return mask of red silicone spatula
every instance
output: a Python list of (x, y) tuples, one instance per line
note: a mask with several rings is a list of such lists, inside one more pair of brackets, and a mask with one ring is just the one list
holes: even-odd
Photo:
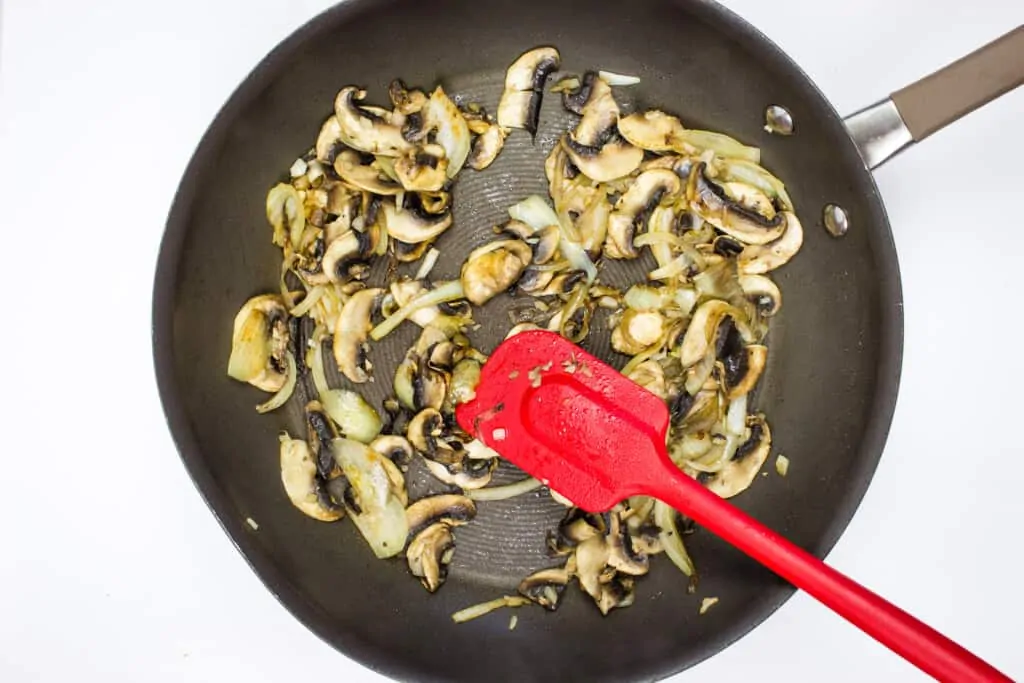
[(942, 681), (1011, 681), (1008, 677), (944, 636), (832, 568), (736, 508), (680, 471), (668, 458), (665, 445), (670, 415), (663, 401), (557, 334), (540, 330), (521, 333), (502, 343), (484, 366), (475, 399), (456, 408), (457, 421), (465, 430), (588, 512), (606, 511), (630, 495), (648, 495), (658, 498), (768, 567), (927, 673)]

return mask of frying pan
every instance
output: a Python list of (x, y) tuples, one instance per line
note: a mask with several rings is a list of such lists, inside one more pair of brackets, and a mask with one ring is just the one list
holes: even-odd
[[(395, 76), (425, 88), (435, 83), (494, 110), (507, 65), (524, 50), (545, 43), (560, 48), (565, 73), (600, 68), (639, 75), (641, 84), (618, 92), (626, 110), (655, 106), (677, 114), (691, 127), (719, 130), (762, 148), (763, 164), (786, 182), (805, 227), (805, 244), (797, 259), (776, 274), (786, 303), (770, 329), (770, 355), (756, 402), (772, 423), (777, 448), (796, 464), (787, 478), (761, 478), (736, 503), (820, 557), (829, 550), (847, 525), (877, 466), (892, 416), (900, 373), (903, 317), (899, 272), (890, 227), (869, 168), (1020, 81), (1023, 31), (843, 122), (805, 74), (765, 36), (714, 2), (653, 0), (632, 5), (604, 0), (519, 0), (512, 11), (469, 0), (398, 2), (350, 0), (322, 14), (292, 35), (260, 63), (224, 106), (202, 140), (185, 173), (168, 219), (155, 279), (153, 344), (159, 389), (171, 431), (190, 475), (225, 530), (265, 584), (291, 612), (324, 640), (370, 668), (399, 679), (430, 681), (620, 681), (664, 678), (712, 655), (756, 626), (792, 594), (793, 588), (722, 543), (699, 531), (687, 540), (701, 575), (698, 595), (690, 595), (676, 567), (659, 561), (637, 587), (637, 605), (602, 618), (586, 596), (572, 590), (557, 614), (521, 609), (515, 631), (500, 611), (464, 626), (451, 623), (451, 612), (514, 590), (519, 578), (547, 564), (543, 536), (564, 510), (541, 493), (481, 506), (477, 521), (461, 529), (448, 584), (428, 596), (400, 562), (376, 561), (352, 525), (316, 523), (291, 508), (280, 484), (276, 435), (282, 428), (301, 435), (304, 386), (287, 406), (267, 416), (256, 415), (256, 391), (226, 378), (232, 316), (249, 296), (276, 289), (281, 254), (271, 244), (263, 208), (266, 191), (312, 142), (340, 87), (352, 83), (367, 87), (370, 101), (386, 102), (386, 84)], [(547, 96), (536, 141), (517, 131), (490, 170), (461, 173), (455, 189), (455, 224), (437, 244), (443, 254), (432, 277), (453, 277), (468, 249), (490, 239), (509, 205), (529, 194), (546, 192), (542, 159), (571, 121), (554, 96)], [(417, 333), (409, 324), (371, 348), (371, 356), (381, 381), (358, 387), (370, 401), (382, 401), (395, 366)], [(487, 353), (504, 334), (508, 297), (478, 312), (474, 343)], [(786, 105), (797, 123), (793, 137), (769, 136), (762, 128), (767, 104)], [(640, 279), (651, 263), (603, 264), (603, 279), (619, 286)], [(825, 204), (841, 205), (850, 220), (846, 235), (837, 240), (819, 226)], [(621, 365), (602, 333), (587, 340), (590, 352)], [(409, 486), (413, 497), (431, 491), (430, 479), (413, 473)], [(700, 596), (722, 597), (711, 614), (697, 616)], [(517, 472), (502, 469), (495, 482), (512, 480)]]

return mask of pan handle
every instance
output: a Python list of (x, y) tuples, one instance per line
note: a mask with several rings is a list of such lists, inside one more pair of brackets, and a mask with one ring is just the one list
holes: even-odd
[(1024, 83), (1024, 25), (1019, 27), (961, 59), (895, 92), (890, 97), (846, 117), (845, 123), (867, 166), (873, 170), (911, 144), (920, 141), (992, 100)]

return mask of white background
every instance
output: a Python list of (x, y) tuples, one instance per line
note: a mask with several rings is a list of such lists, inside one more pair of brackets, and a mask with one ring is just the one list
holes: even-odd
[[(0, 131), (0, 221), (5, 247), (6, 333), (2, 336), (3, 436), (0, 495), (0, 681), (280, 681), (311, 677), (360, 682), (385, 680), (345, 659), (305, 630), (266, 591), (218, 527), (184, 472), (165, 427), (153, 380), (149, 331), (152, 274), (165, 215), (189, 156), (217, 109), (255, 63), (283, 37), (329, 4), (329, 0), (178, 0), (174, 2), (15, 0), (4, 3), (0, 48), (2, 127)], [(888, 447), (867, 498), (829, 560), (1015, 676), (1024, 677), (1024, 651), (1021, 646), (1024, 441), (1021, 431), (1021, 254), (1024, 250), (1024, 94), (1022, 88), (906, 153), (877, 174), (898, 245), (905, 286), (906, 348), (902, 390)], [(793, 55), (841, 111), (849, 112), (994, 38), (1024, 21), (1024, 3), (1008, 0), (863, 0), (855, 2), (733, 0), (728, 3)], [(680, 677), (684, 680), (852, 681), (916, 679), (916, 671), (802, 595), (739, 643)]]

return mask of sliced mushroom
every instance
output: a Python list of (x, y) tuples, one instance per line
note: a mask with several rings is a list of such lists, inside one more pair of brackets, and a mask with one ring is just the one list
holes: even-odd
[(619, 322), (613, 330), (611, 339), (612, 347), (621, 353), (635, 355), (642, 352), (663, 340), (665, 335), (666, 323), (665, 319), (659, 311), (639, 311), (632, 309), (627, 309), (622, 315)]
[(392, 462), (366, 445), (349, 439), (340, 438), (333, 441), (332, 450), (336, 461), (351, 486), (345, 501), (350, 516), (355, 524), (378, 558), (391, 557), (401, 552), (405, 546), (409, 531), (404, 503), (406, 496), (403, 477)]
[(318, 478), (317, 467), (309, 447), (305, 441), (291, 438), (285, 433), (280, 440), (280, 465), (282, 482), (288, 498), (295, 507), (308, 516), (321, 521), (330, 522), (341, 518), (344, 514), (344, 508), (327, 496), (317, 495), (323, 483)]
[(427, 102), (427, 96), (422, 90), (416, 89), (409, 89), (401, 79), (395, 79), (389, 85), (389, 97), (395, 110), (405, 116), (416, 113), (422, 110)]
[(524, 53), (511, 64), (506, 73), (504, 90), (499, 103), (497, 116), (499, 125), (506, 128), (524, 128), (532, 135), (536, 134), (544, 85), (549, 74), (560, 67), (560, 55), (556, 48), (550, 47), (538, 47)]
[(429, 144), (412, 151), (399, 158), (394, 164), (394, 170), (403, 188), (408, 191), (437, 191), (442, 189), (448, 178), (446, 174), (449, 163), (443, 147), (433, 144)]
[(643, 150), (633, 146), (616, 135), (611, 136), (609, 140), (600, 146), (588, 146), (577, 143), (568, 134), (562, 137), (561, 143), (573, 164), (586, 176), (598, 182), (612, 181), (628, 175), (638, 168), (643, 159)]
[(532, 294), (542, 293), (549, 286), (552, 280), (556, 275), (555, 271), (531, 267), (527, 267), (521, 275), (517, 283), (517, 287), (520, 291)]
[(362, 197), (362, 192), (353, 190), (343, 183), (333, 183), (328, 190), (328, 197), (326, 211), (335, 218), (324, 225), (324, 239), (325, 245), (329, 246), (335, 239), (351, 229), (354, 220), (360, 212)]
[(570, 134), (573, 141), (581, 145), (592, 147), (599, 147), (603, 145), (615, 134), (619, 116), (619, 108), (612, 94), (611, 87), (600, 77), (591, 81), (589, 96), (581, 111), (581, 119), (575, 128)]
[(511, 287), (517, 280), (533, 257), (531, 247), (521, 240), (500, 240), (483, 245), (472, 251), (467, 258), (462, 268), (461, 279), (466, 299), (476, 305), (482, 305), (499, 293)]
[(747, 246), (738, 257), (738, 265), (741, 275), (762, 274), (771, 271), (785, 264), (799, 251), (803, 241), (803, 235), (802, 226), (796, 215), (790, 212), (783, 212), (785, 230), (779, 238), (766, 244)]
[(426, 408), (440, 410), (444, 403), (450, 379), (448, 373), (432, 361), (439, 346), (450, 345), (446, 334), (434, 326), (429, 326), (424, 329), (415, 345), (410, 349), (396, 370), (393, 386), (397, 397), (402, 404), (413, 410), (422, 410)]
[(722, 360), (724, 369), (722, 379), (727, 398), (731, 400), (747, 394), (754, 388), (764, 369), (767, 357), (767, 346), (751, 344), (742, 347), (734, 352), (724, 356)]
[(413, 457), (413, 450), (411, 445), (405, 437), (393, 434), (385, 434), (376, 438), (369, 444), (371, 448), (387, 458), (402, 470), (406, 470)]
[(488, 484), (497, 463), (496, 459), (487, 460), (468, 457), (463, 444), (458, 439), (452, 438), (446, 441), (444, 419), (439, 410), (428, 408), (421, 411), (410, 421), (408, 432), (409, 441), (423, 457), (428, 470), (442, 482), (458, 486), (467, 490), (482, 488)]
[(278, 392), (284, 385), (287, 378), (287, 364), (286, 355), (289, 343), (288, 312), (281, 297), (277, 295), (261, 295), (249, 299), (234, 318), (231, 353), (228, 364), (228, 375), (234, 379), (248, 383), (266, 392)]
[(473, 143), (471, 152), (467, 162), (470, 168), (477, 170), (483, 170), (491, 165), (503, 148), (506, 134), (502, 127), (496, 124), (489, 124), (486, 129), (478, 135)]
[(649, 558), (643, 553), (639, 552), (634, 548), (628, 527), (621, 519), (621, 511), (615, 510), (609, 516), (609, 527), (606, 539), (608, 546), (608, 565), (620, 572), (634, 576), (645, 575), (649, 569)]
[(375, 224), (362, 231), (350, 230), (335, 238), (329, 245), (323, 255), (321, 263), (323, 273), (329, 281), (344, 283), (365, 278), (369, 271), (368, 262), (379, 248), (382, 235), (379, 224)]
[(778, 287), (768, 276), (752, 274), (750, 275), (741, 275), (738, 279), (739, 285), (747, 298), (755, 307), (761, 316), (770, 317), (774, 315), (780, 310), (782, 303), (781, 292)]
[(603, 615), (607, 615), (612, 609), (631, 606), (635, 599), (634, 587), (636, 581), (630, 576), (615, 575), (608, 582), (601, 584), (599, 594), (594, 596), (596, 604)]
[(497, 466), (497, 459), (484, 459), (470, 458), (463, 452), (458, 452), (450, 450), (439, 452), (438, 456), (447, 456), (455, 454), (453, 458), (436, 459), (426, 458), (424, 463), (433, 476), (442, 482), (468, 491), (484, 488), (490, 483), (493, 473)]
[(618, 122), (618, 131), (629, 143), (642, 149), (657, 152), (675, 151), (679, 145), (679, 138), (683, 131), (683, 126), (678, 118), (657, 110), (650, 110), (645, 112), (632, 114), (622, 118)]
[(591, 258), (595, 258), (600, 255), (606, 241), (609, 221), (612, 211), (612, 206), (605, 193), (601, 192), (595, 196), (575, 222), (576, 227), (581, 239), (581, 244)]
[(452, 215), (450, 210), (437, 214), (432, 214), (425, 211), (420, 197), (415, 193), (406, 194), (400, 211), (392, 201), (385, 201), (382, 205), (385, 227), (388, 235), (394, 239), (410, 245), (423, 243), (432, 240), (445, 231), (452, 223)]
[(703, 473), (697, 478), (703, 485), (723, 498), (729, 498), (740, 493), (749, 487), (767, 458), (771, 448), (771, 433), (767, 422), (760, 416), (750, 418), (749, 438), (740, 445), (732, 457), (719, 472), (713, 474)]
[(421, 584), (431, 593), (435, 592), (444, 582), (447, 577), (447, 566), (453, 557), (455, 548), (455, 540), (449, 524), (441, 521), (428, 526), (417, 534), (409, 544), (406, 550), (408, 566), (411, 574), (420, 579)]
[(346, 150), (338, 154), (334, 162), (334, 170), (342, 180), (356, 188), (382, 196), (396, 195), (402, 191), (403, 187), (378, 171), (371, 160), (365, 163), (358, 152)]
[(639, 175), (630, 187), (618, 200), (608, 222), (607, 237), (604, 247), (604, 254), (611, 258), (636, 258), (639, 254), (633, 243), (638, 228), (643, 228), (650, 214), (660, 204), (673, 202), (681, 187), (679, 178), (673, 172), (666, 169), (652, 169)]
[[(730, 183), (724, 187), (717, 184), (707, 176), (707, 164), (701, 161), (692, 168), (687, 184), (686, 195), (692, 209), (712, 225), (746, 244), (763, 245), (775, 240), (786, 231), (789, 212), (776, 212), (770, 200), (755, 188), (737, 183)], [(731, 196), (727, 189), (732, 189), (735, 196)], [(741, 187), (746, 189), (742, 191), (736, 190)]]
[(540, 265), (550, 262), (559, 252), (559, 245), (561, 234), (560, 226), (552, 225), (541, 229), (535, 233), (533, 237), (529, 240), (532, 244), (532, 263)]
[(343, 306), (333, 336), (333, 353), (339, 368), (350, 381), (357, 383), (364, 383), (369, 381), (372, 365), (369, 360), (367, 338), (372, 325), (372, 315), (378, 306), (384, 291), (379, 288), (370, 288), (354, 293)]
[(467, 122), (458, 108), (447, 95), (441, 86), (436, 87), (423, 110), (425, 125), (435, 132), (436, 141), (445, 151), (448, 162), (446, 173), (448, 178), (454, 178), (464, 164), (470, 152), (470, 134)]
[(521, 581), (518, 587), (518, 592), (550, 612), (558, 609), (560, 599), (571, 577), (570, 568), (563, 566), (544, 569), (529, 575)]
[(420, 260), (427, 252), (433, 244), (433, 240), (431, 239), (415, 244), (411, 244), (392, 238), (391, 243), (393, 246), (395, 258), (399, 263), (412, 263)]
[(596, 599), (600, 597), (602, 584), (609, 578), (614, 575), (614, 571), (608, 568), (609, 549), (604, 536), (595, 536), (580, 543), (576, 549), (576, 575), (582, 589), (592, 597)]
[[(591, 97), (591, 93), (595, 83), (600, 80), (598, 72), (593, 71), (586, 71), (581, 79), (575, 79), (576, 83), (574, 87), (565, 87), (562, 91), (562, 103), (565, 109), (578, 115), (582, 115), (584, 107)], [(559, 82), (561, 86), (565, 79)]]
[(319, 401), (313, 400), (308, 402), (304, 409), (308, 438), (308, 442), (315, 457), (318, 473), (325, 479), (331, 479), (338, 473), (331, 448), (332, 441), (339, 437), (338, 430)]
[(333, 165), (335, 159), (340, 152), (345, 149), (345, 144), (342, 139), (342, 133), (340, 125), (336, 116), (332, 115), (323, 124), (317, 138), (315, 145), (315, 150), (316, 158), (328, 164)]
[(604, 535), (608, 528), (607, 515), (588, 513), (572, 506), (559, 525), (556, 532), (549, 532), (547, 540), (548, 549), (555, 555), (564, 555), (570, 553), (580, 544), (589, 539)]
[(434, 523), (441, 522), (454, 526), (463, 525), (475, 517), (477, 511), (475, 502), (464, 495), (452, 494), (443, 494), (423, 498), (409, 505), (405, 511), (406, 518), (410, 532), (413, 536)]
[(305, 216), (302, 200), (297, 190), (291, 185), (287, 183), (278, 183), (268, 193), (266, 199), (266, 215), (274, 230), (272, 240), (275, 245), (282, 247), (289, 246), (293, 249), (297, 249), (305, 228)]
[(714, 353), (723, 320), (730, 317), (744, 340), (749, 343), (753, 341), (752, 335), (747, 325), (741, 322), (745, 318), (740, 310), (719, 299), (714, 299), (701, 304), (693, 315), (678, 351), (678, 357), (684, 368), (688, 368), (707, 358), (709, 349)]
[(340, 91), (335, 100), (335, 115), (338, 123), (339, 137), (344, 143), (353, 149), (371, 154), (380, 154), (386, 156), (399, 156), (410, 149), (411, 145), (402, 135), (401, 127), (386, 120), (375, 112), (356, 104), (365, 98), (366, 92), (350, 85)]
[(476, 395), (475, 391), (480, 379), (482, 364), (476, 358), (463, 358), (453, 368), (450, 396), (454, 405), (458, 405), (472, 400)]

